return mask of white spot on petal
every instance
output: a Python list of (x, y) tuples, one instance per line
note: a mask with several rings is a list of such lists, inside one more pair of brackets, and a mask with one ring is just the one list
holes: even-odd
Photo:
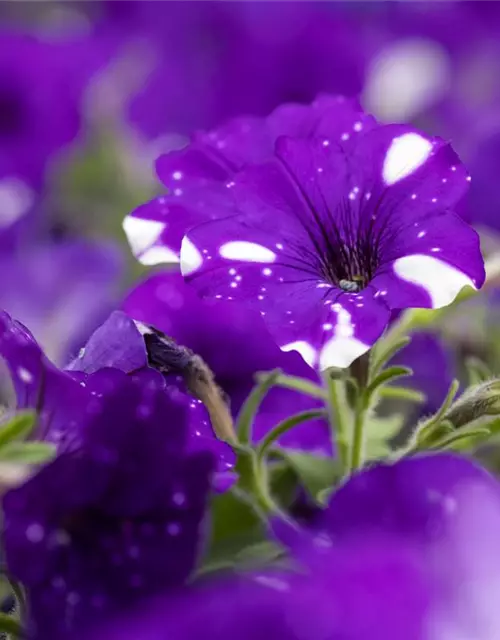
[(27, 384), (31, 383), (33, 380), (33, 376), (28, 370), (23, 367), (18, 367), (17, 372), (19, 376), (20, 379)]
[(29, 211), (34, 202), (34, 194), (30, 187), (22, 181), (13, 177), (9, 177), (0, 181), (0, 227), (6, 227), (22, 217)]
[(29, 541), (33, 543), (37, 543), (42, 541), (45, 535), (45, 531), (43, 527), (40, 523), (31, 523), (26, 530), (26, 537)]
[(132, 251), (135, 256), (139, 256), (156, 242), (165, 228), (165, 224), (162, 222), (130, 216), (127, 216), (124, 220), (122, 225)]
[(470, 277), (455, 267), (437, 258), (428, 255), (414, 254), (397, 259), (394, 264), (394, 272), (401, 279), (424, 288), (430, 296), (432, 307), (437, 308), (446, 306), (452, 302), (464, 286), (470, 286), (476, 288)]
[(382, 177), (386, 184), (391, 185), (408, 176), (421, 166), (428, 158), (432, 150), (432, 144), (429, 140), (418, 134), (414, 133), (408, 133), (393, 139), (385, 157), (382, 173)]
[(245, 241), (231, 241), (222, 245), (219, 250), (219, 254), (224, 258), (230, 260), (236, 260), (263, 263), (273, 262), (276, 258), (276, 254), (268, 248), (256, 243)]
[(193, 273), (200, 268), (203, 262), (203, 257), (196, 247), (188, 237), (184, 237), (182, 241), (180, 257), (180, 266), (182, 275), (188, 275)]
[(316, 360), (316, 350), (308, 342), (299, 340), (285, 345), (281, 346), (281, 350), (286, 352), (293, 351), (298, 351), (304, 360), (309, 366), (313, 366)]
[(138, 256), (138, 259), (141, 264), (148, 266), (165, 263), (170, 264), (179, 264), (179, 255), (171, 249), (163, 245), (149, 247), (145, 252)]
[(319, 366), (321, 370), (331, 367), (346, 368), (355, 360), (371, 348), (367, 345), (353, 337), (342, 337), (336, 335), (325, 343), (319, 355)]

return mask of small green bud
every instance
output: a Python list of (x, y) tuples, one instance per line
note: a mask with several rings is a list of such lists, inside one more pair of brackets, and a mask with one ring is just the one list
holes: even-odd
[(482, 417), (500, 415), (500, 379), (493, 379), (470, 388), (451, 406), (444, 416), (444, 419), (450, 422), (456, 430)]

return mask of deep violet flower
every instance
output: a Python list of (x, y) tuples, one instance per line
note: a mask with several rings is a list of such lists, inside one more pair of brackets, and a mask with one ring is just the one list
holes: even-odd
[[(10, 367), (17, 390), (33, 387), (35, 396), (39, 395), (36, 382), (44, 382), (42, 390), (48, 400), (42, 404), (41, 424), (47, 439), (59, 444), (57, 458), (23, 485), (8, 492), (3, 499), (5, 557), (10, 572), (23, 582), (28, 596), (30, 638), (67, 637), (95, 617), (127, 605), (144, 594), (183, 583), (194, 568), (202, 540), (202, 525), (214, 459), (208, 451), (189, 452), (185, 404), (177, 401), (165, 386), (160, 374), (150, 371), (145, 375), (128, 376), (117, 369), (101, 369), (81, 382), (50, 366), (22, 326), (2, 316), (1, 352)], [(58, 416), (47, 415), (49, 409), (58, 409)]]
[(498, 618), (494, 594), (498, 594), (500, 557), (496, 549), (500, 520), (500, 488), (497, 481), (482, 469), (464, 458), (440, 454), (407, 459), (393, 465), (378, 465), (352, 478), (332, 497), (328, 506), (308, 528), (294, 529), (278, 524), (274, 531), (289, 547), (300, 571), (269, 570), (244, 576), (214, 580), (175, 597), (165, 595), (135, 609), (130, 615), (122, 614), (84, 638), (94, 640), (127, 640), (131, 638), (185, 640), (203, 635), (207, 640), (227, 640), (235, 636), (250, 640), (268, 636), (282, 640), (365, 640), (369, 637), (375, 640), (442, 640), (446, 638), (471, 637), (490, 640)]
[(158, 161), (158, 170), (172, 190), (170, 196), (136, 212), (123, 223), (137, 256), (145, 264), (175, 260), (181, 230), (188, 231), (181, 251), (181, 271), (203, 296), (242, 302), (260, 312), (277, 343), (284, 349), (298, 349), (309, 364), (322, 369), (332, 366), (344, 367), (368, 350), (384, 331), (392, 311), (412, 307), (437, 308), (448, 305), (465, 285), (479, 289), (485, 278), (477, 234), (450, 210), (466, 191), (469, 177), (452, 148), (440, 138), (430, 138), (405, 125), (379, 125), (350, 101), (325, 97), (307, 109), (281, 108), (264, 121), (251, 124), (242, 120)]

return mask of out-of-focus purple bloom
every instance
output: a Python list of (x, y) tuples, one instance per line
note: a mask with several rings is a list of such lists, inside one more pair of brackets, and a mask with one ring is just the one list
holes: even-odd
[(402, 385), (412, 388), (425, 394), (426, 398), (425, 402), (417, 408), (422, 415), (433, 413), (438, 410), (444, 400), (454, 378), (455, 364), (451, 349), (447, 346), (439, 336), (429, 332), (417, 332), (412, 335), (411, 343), (401, 351), (392, 359), (391, 363), (409, 367), (413, 372), (412, 376), (404, 379)]
[(194, 129), (214, 127), (226, 119), (242, 114), (265, 115), (281, 103), (289, 101), (309, 102), (321, 91), (341, 92), (350, 95), (358, 94), (362, 87), (364, 64), (362, 52), (355, 37), (357, 32), (353, 21), (346, 15), (337, 15), (322, 3), (314, 2), (305, 3), (283, 2), (279, 4), (247, 2), (229, 3), (210, 2), (198, 3), (195, 10), (181, 2), (112, 2), (104, 3), (106, 17), (102, 26), (108, 31), (119, 33), (125, 41), (134, 41), (145, 48), (144, 62), (151, 70), (144, 85), (130, 105), (130, 121), (150, 139), (169, 133), (190, 134)]
[(36, 237), (37, 242), (31, 239), (18, 241), (0, 253), (0, 267), (5, 275), (0, 285), (0, 306), (29, 327), (50, 358), (59, 365), (68, 361), (70, 353), (78, 349), (91, 332), (108, 314), (118, 293), (118, 285), (123, 266), (123, 256), (114, 244), (107, 242), (91, 242), (80, 240), (49, 241)]
[[(258, 315), (226, 303), (218, 304), (201, 301), (191, 289), (185, 285), (180, 274), (164, 273), (151, 276), (130, 293), (123, 305), (123, 309), (135, 320), (152, 325), (203, 358), (215, 375), (215, 380), (229, 398), (232, 415), (236, 415), (256, 382), (255, 377), (257, 373), (280, 369), (286, 374), (298, 376), (315, 381), (317, 376), (296, 353), (286, 353), (279, 350)], [(282, 388), (273, 388), (265, 398), (255, 419), (253, 436), (257, 441), (280, 421), (295, 413), (320, 406), (318, 402), (304, 395)], [(316, 420), (299, 426), (282, 437), (279, 442), (288, 448), (311, 451), (325, 455), (332, 453), (328, 427), (325, 420)], [(211, 428), (206, 419), (201, 425), (198, 417), (196, 421), (198, 430), (202, 429), (208, 438), (211, 434)]]
[[(75, 138), (80, 127), (80, 103), (84, 80), (81, 68), (72, 73), (68, 63), (76, 52), (70, 42), (54, 42), (39, 35), (4, 29), (0, 34), (0, 174), (24, 180), (34, 187), (40, 188), (48, 162), (55, 152)], [(83, 63), (81, 55), (78, 60)]]
[[(115, 369), (106, 369), (90, 375), (82, 385), (60, 372), (58, 378), (81, 389), (78, 403), (66, 396), (66, 385), (58, 388), (58, 405), (66, 411), (64, 427), (75, 435), (55, 460), (24, 485), (7, 493), (3, 500), (5, 554), (9, 570), (26, 587), (30, 610), (29, 626), (32, 638), (67, 637), (98, 616), (129, 604), (145, 594), (183, 583), (194, 568), (201, 542), (201, 528), (210, 482), (212, 458), (208, 452), (188, 453), (185, 409), (167, 393), (160, 375), (150, 371), (147, 382), (140, 376), (129, 376)], [(26, 384), (33, 383), (35, 374), (26, 368), (17, 372)]]
[(500, 488), (495, 478), (465, 459), (450, 455), (437, 455), (408, 459), (391, 466), (377, 466), (352, 478), (335, 494), (312, 529), (295, 531), (280, 527), (302, 567), (298, 572), (272, 571), (206, 584), (177, 598), (164, 597), (127, 615), (123, 614), (88, 638), (128, 640), (139, 635), (146, 640), (163, 637), (173, 640), (186, 640), (201, 635), (209, 640), (225, 640), (236, 636), (251, 640), (266, 636), (287, 640), (388, 639), (435, 640), (447, 637), (491, 638), (492, 622), (497, 619), (495, 601), (488, 588), (497, 595), (499, 556), (495, 549), (500, 525)]
[[(174, 259), (182, 226), (188, 233), (182, 244), (181, 271), (202, 295), (224, 300), (240, 300), (260, 312), (279, 345), (286, 350), (297, 349), (309, 364), (323, 369), (332, 366), (345, 367), (370, 348), (387, 326), (391, 311), (411, 307), (441, 307), (449, 304), (465, 284), (479, 289), (485, 278), (477, 234), (450, 210), (466, 191), (468, 175), (451, 147), (439, 138), (430, 138), (405, 125), (379, 126), (348, 100), (325, 98), (292, 118), (295, 137), (279, 136), (273, 156), (268, 161), (244, 165), (233, 127), (214, 133), (208, 143), (195, 142), (185, 150), (160, 159), (158, 167), (173, 190), (170, 196), (128, 218), (124, 224), (135, 253), (146, 264)], [(289, 122), (290, 107), (258, 123), (248, 162), (268, 153), (270, 122), (278, 121), (281, 132)], [(262, 132), (267, 133), (267, 145), (262, 144)]]

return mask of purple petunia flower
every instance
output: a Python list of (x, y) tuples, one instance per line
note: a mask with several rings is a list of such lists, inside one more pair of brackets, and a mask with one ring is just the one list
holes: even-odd
[(172, 640), (187, 640), (201, 635), (209, 640), (225, 640), (236, 636), (249, 640), (268, 637), (290, 640), (384, 639), (435, 640), (452, 637), (491, 639), (498, 624), (495, 601), (499, 585), (498, 574), (500, 557), (495, 549), (500, 525), (500, 488), (497, 481), (483, 470), (464, 458), (440, 454), (408, 459), (391, 466), (379, 465), (352, 478), (332, 497), (328, 506), (309, 530), (277, 526), (276, 531), (289, 545), (296, 561), (301, 564), (300, 571), (268, 570), (255, 574), (209, 582), (175, 597), (165, 595), (127, 615), (123, 613), (85, 638), (96, 640), (168, 638)]
[(309, 108), (283, 108), (261, 122), (240, 121), (158, 161), (158, 170), (172, 190), (169, 196), (136, 212), (123, 223), (134, 251), (145, 264), (175, 260), (181, 230), (188, 231), (181, 251), (181, 271), (203, 296), (224, 300), (239, 300), (259, 311), (282, 350), (297, 349), (310, 365), (323, 369), (332, 366), (344, 367), (368, 350), (384, 331), (392, 311), (409, 307), (441, 307), (450, 304), (463, 286), (481, 287), (485, 277), (477, 234), (450, 210), (465, 193), (469, 178), (454, 151), (441, 139), (428, 137), (405, 125), (380, 126), (350, 101), (324, 97)]
[[(4, 317), (4, 332), (0, 341), (1, 351), (13, 371), (16, 386), (34, 387), (40, 367), (44, 367), (45, 390), (51, 406), (43, 405), (47, 439), (59, 442), (59, 456), (24, 485), (7, 493), (3, 500), (5, 557), (10, 572), (24, 584), (28, 595), (30, 637), (40, 639), (69, 636), (96, 617), (125, 606), (148, 593), (183, 583), (194, 568), (200, 547), (202, 525), (214, 459), (208, 452), (190, 453), (187, 447), (186, 409), (169, 394), (159, 373), (149, 371), (146, 376), (129, 376), (115, 369), (103, 369), (79, 382), (66, 373), (53, 369), (36, 350), (36, 345), (19, 324), (8, 325), (8, 319)], [(59, 418), (47, 417), (46, 410), (58, 407)]]

